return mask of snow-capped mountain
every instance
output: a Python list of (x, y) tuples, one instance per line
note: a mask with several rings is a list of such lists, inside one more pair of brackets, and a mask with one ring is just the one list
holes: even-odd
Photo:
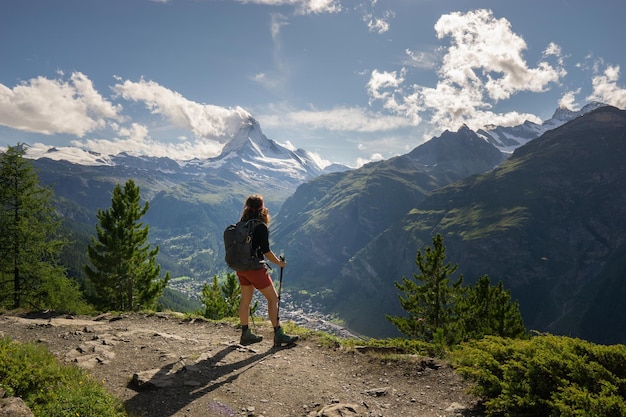
[(114, 165), (111, 155), (105, 155), (95, 152), (87, 151), (77, 147), (46, 147), (39, 144), (36, 146), (31, 146), (27, 144), (22, 144), (26, 149), (26, 157), (37, 160), (38, 159), (45, 158), (57, 161), (65, 161), (81, 165), (90, 166), (101, 166)]
[(302, 149), (294, 151), (288, 149), (268, 138), (262, 133), (259, 123), (251, 117), (233, 139), (225, 145), (220, 155), (217, 157), (201, 161), (197, 160), (185, 162), (189, 166), (194, 165), (205, 170), (215, 170), (223, 174), (234, 174), (243, 179), (277, 179), (286, 180), (293, 183), (300, 183), (321, 174), (323, 169), (309, 152)]
[(220, 155), (214, 158), (177, 161), (171, 158), (136, 155), (126, 152), (115, 155), (105, 155), (88, 151), (75, 147), (56, 147), (48, 148), (40, 146), (27, 147), (27, 157), (38, 160), (44, 158), (56, 161), (65, 161), (82, 166), (130, 168), (134, 170), (147, 170), (193, 177), (198, 175), (205, 176), (218, 175), (223, 178), (237, 179), (251, 183), (272, 179), (281, 183), (287, 183), (292, 187), (321, 174), (323, 169), (314, 156), (306, 150), (300, 149), (293, 151), (266, 137), (262, 132), (258, 122), (251, 118), (224, 147)]
[(480, 129), (477, 133), (487, 141), (500, 149), (503, 153), (510, 153), (519, 147), (540, 136), (547, 131), (554, 129), (576, 118), (586, 114), (600, 107), (606, 106), (605, 104), (597, 102), (591, 102), (578, 111), (573, 111), (563, 107), (559, 107), (555, 112), (551, 118), (540, 124), (527, 121), (520, 125), (512, 127), (490, 126)]

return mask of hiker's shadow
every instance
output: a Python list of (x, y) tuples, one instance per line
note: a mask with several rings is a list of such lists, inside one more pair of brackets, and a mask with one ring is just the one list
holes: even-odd
[(221, 363), (230, 353), (243, 349), (237, 345), (229, 345), (210, 357), (193, 364), (186, 365), (178, 361), (170, 363), (154, 372), (148, 371), (141, 376), (135, 375), (127, 386), (138, 393), (124, 403), (127, 412), (137, 416), (164, 417), (173, 415), (194, 401), (226, 384), (233, 382), (242, 374), (276, 352), (274, 348), (261, 353), (255, 353), (244, 359), (230, 363)]

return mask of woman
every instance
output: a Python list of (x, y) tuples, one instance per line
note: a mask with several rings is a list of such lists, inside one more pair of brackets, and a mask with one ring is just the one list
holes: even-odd
[[(290, 344), (298, 340), (298, 336), (290, 336), (284, 333), (278, 318), (278, 295), (266, 268), (253, 270), (237, 271), (241, 290), (241, 301), (239, 307), (239, 315), (242, 331), (240, 341), (241, 345), (248, 345), (262, 341), (263, 337), (252, 333), (249, 327), (249, 315), (250, 307), (255, 287), (263, 294), (267, 300), (269, 318), (274, 329), (274, 346), (279, 347), (285, 344)], [(241, 218), (242, 222), (252, 219), (259, 219), (263, 222), (256, 226), (252, 235), (252, 248), (257, 251), (257, 256), (268, 260), (282, 268), (286, 265), (285, 261), (278, 258), (269, 247), (269, 234), (268, 225), (270, 221), (270, 215), (264, 204), (262, 195), (252, 195), (247, 198)]]

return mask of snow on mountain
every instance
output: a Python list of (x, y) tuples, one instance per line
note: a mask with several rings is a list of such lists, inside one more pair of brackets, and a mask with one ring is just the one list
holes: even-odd
[(170, 158), (135, 155), (125, 152), (115, 155), (104, 155), (75, 147), (49, 147), (39, 144), (28, 146), (26, 156), (32, 159), (48, 158), (57, 161), (67, 161), (75, 164), (89, 166), (120, 166), (143, 170), (155, 170), (166, 173), (182, 173), (190, 175), (203, 175), (209, 173), (257, 182), (273, 178), (293, 184), (297, 184), (321, 174), (323, 170), (316, 157), (303, 149), (292, 151), (267, 138), (262, 132), (257, 120), (250, 118), (234, 137), (224, 147), (220, 155), (214, 158), (177, 161)]
[(24, 145), (26, 149), (26, 157), (32, 159), (46, 158), (57, 161), (66, 161), (80, 165), (92, 166), (105, 165), (114, 165), (111, 156), (103, 155), (95, 152), (91, 152), (75, 147), (48, 147), (39, 143), (32, 146), (28, 145)]
[[(324, 173), (347, 170), (344, 166), (323, 167), (319, 158), (303, 149), (291, 150), (266, 137), (255, 119), (249, 118), (230, 142), (224, 146), (220, 155), (214, 158), (177, 161), (169, 158), (135, 155), (126, 152), (115, 155), (106, 155), (74, 147), (50, 147), (40, 144), (28, 146), (26, 156), (33, 159), (46, 158), (58, 161), (66, 161), (76, 164), (88, 166), (121, 166), (144, 170), (155, 170), (165, 173), (181, 173), (187, 175), (201, 175), (210, 173), (226, 177), (256, 182), (273, 180), (284, 181), (292, 185), (297, 184)], [(528, 121), (515, 127), (488, 126), (475, 133), (505, 153), (509, 153), (546, 132), (604, 105), (596, 101), (588, 104), (578, 111), (573, 111), (566, 108), (558, 108), (551, 118), (540, 124)]]
[(294, 151), (287, 149), (264, 135), (258, 122), (252, 118), (249, 118), (232, 140), (225, 145), (220, 155), (213, 159), (184, 161), (186, 167), (193, 166), (204, 171), (215, 171), (226, 174), (234, 174), (241, 179), (247, 179), (257, 181), (276, 179), (293, 183), (303, 182), (322, 173), (322, 167), (310, 153), (301, 149)]
[(477, 132), (479, 136), (500, 149), (503, 153), (511, 153), (517, 148), (538, 137), (547, 131), (554, 129), (574, 119), (600, 107), (606, 106), (605, 104), (597, 102), (591, 102), (578, 111), (573, 111), (563, 107), (559, 107), (550, 119), (544, 121), (541, 125), (528, 121), (520, 125), (512, 127), (490, 126), (481, 129)]

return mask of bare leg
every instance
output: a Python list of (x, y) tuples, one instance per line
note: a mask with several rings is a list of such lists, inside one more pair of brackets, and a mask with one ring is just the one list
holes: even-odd
[[(273, 284), (265, 288), (260, 290), (267, 300), (268, 310), (268, 315), (273, 327), (275, 328), (280, 325), (277, 315), (278, 313), (278, 296)], [(243, 291), (242, 293), (242, 300), (243, 298)]]
[(241, 285), (241, 298), (239, 308), (239, 314), (240, 322), (242, 326), (249, 324), (249, 317), (250, 305), (253, 297), (254, 289), (253, 285)]

